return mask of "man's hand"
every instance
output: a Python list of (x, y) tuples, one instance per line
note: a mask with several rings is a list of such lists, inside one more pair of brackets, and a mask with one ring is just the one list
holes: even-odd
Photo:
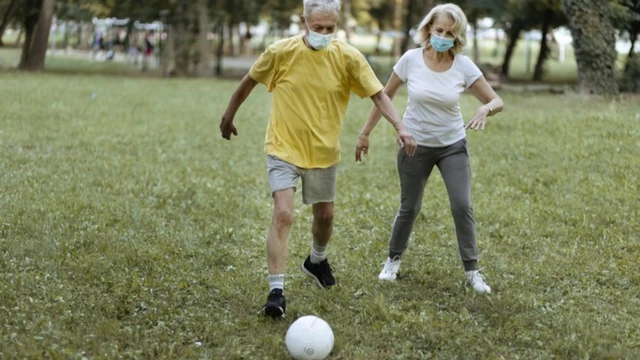
[(417, 144), (415, 139), (409, 133), (406, 129), (402, 129), (398, 131), (397, 143), (405, 150), (407, 155), (412, 156), (414, 155), (417, 149)]
[(364, 155), (365, 157), (368, 155), (369, 141), (368, 136), (363, 134), (361, 134), (358, 139), (356, 147), (355, 156), (356, 161), (362, 161)]
[(228, 140), (232, 139), (231, 138), (231, 134), (237, 136), (238, 134), (236, 127), (233, 124), (233, 118), (231, 118), (223, 116), (220, 125), (220, 129), (222, 137)]

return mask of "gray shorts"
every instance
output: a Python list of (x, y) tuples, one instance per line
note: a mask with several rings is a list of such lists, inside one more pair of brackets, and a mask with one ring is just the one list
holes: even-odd
[(308, 205), (311, 204), (334, 201), (337, 176), (337, 164), (327, 168), (320, 168), (308, 169), (300, 168), (272, 155), (267, 155), (268, 179), (272, 195), (277, 191), (293, 188), (296, 191), (298, 178), (302, 178), (302, 193), (303, 203)]

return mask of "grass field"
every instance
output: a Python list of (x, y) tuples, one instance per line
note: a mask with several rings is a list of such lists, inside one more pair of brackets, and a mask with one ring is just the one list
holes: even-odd
[[(352, 100), (342, 137), (343, 153), (336, 204), (335, 234), (328, 253), (341, 286), (328, 291), (319, 289), (299, 271), (299, 264), (310, 250), (310, 212), (297, 196), (287, 281), (288, 314), (285, 320), (275, 321), (256, 315), (267, 297), (265, 239), (272, 203), (268, 190), (262, 145), (271, 97), (260, 86), (236, 116), (240, 135), (228, 143), (218, 136), (218, 120), (237, 82), (206, 80), (134, 79), (79, 75), (69, 76), (12, 72), (0, 75), (0, 358), (148, 358), (287, 359), (283, 338), (289, 324), (301, 315), (314, 314), (327, 320), (337, 337), (331, 359), (570, 359), (632, 359), (640, 357), (640, 274), (637, 263), (640, 250), (640, 171), (640, 97), (582, 99), (573, 95), (503, 94), (507, 111), (491, 119), (486, 131), (469, 133), (473, 175), (473, 196), (483, 268), (494, 294), (481, 297), (465, 286), (445, 190), (437, 171), (431, 178), (424, 204), (397, 284), (377, 282), (399, 196), (393, 130), (382, 123), (373, 134), (370, 155), (362, 165), (352, 161), (355, 141), (371, 101)], [(461, 103), (466, 117), (470, 117), (478, 103), (466, 95)], [(401, 111), (407, 99), (402, 92), (395, 101)]]

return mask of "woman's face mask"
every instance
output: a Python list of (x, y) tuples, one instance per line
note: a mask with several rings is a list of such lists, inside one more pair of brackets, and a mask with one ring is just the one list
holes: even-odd
[(332, 33), (324, 35), (318, 33), (311, 30), (307, 27), (308, 31), (307, 41), (311, 47), (317, 50), (321, 50), (327, 48), (330, 43), (332, 39), (334, 34)]
[(431, 44), (436, 51), (441, 52), (445, 52), (451, 49), (454, 45), (455, 39), (453, 38), (447, 38), (443, 37), (433, 34), (431, 34), (430, 41)]

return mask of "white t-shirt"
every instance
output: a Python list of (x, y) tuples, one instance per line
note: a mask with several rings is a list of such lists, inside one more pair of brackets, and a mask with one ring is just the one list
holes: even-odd
[(443, 72), (435, 72), (428, 68), (423, 59), (423, 48), (416, 48), (406, 52), (392, 69), (402, 81), (407, 83), (409, 97), (403, 120), (407, 129), (414, 137), (419, 145), (429, 147), (441, 147), (450, 145), (466, 137), (463, 119), (459, 104), (460, 94), (482, 76), (482, 72), (467, 56), (459, 54), (455, 56), (451, 67)]

